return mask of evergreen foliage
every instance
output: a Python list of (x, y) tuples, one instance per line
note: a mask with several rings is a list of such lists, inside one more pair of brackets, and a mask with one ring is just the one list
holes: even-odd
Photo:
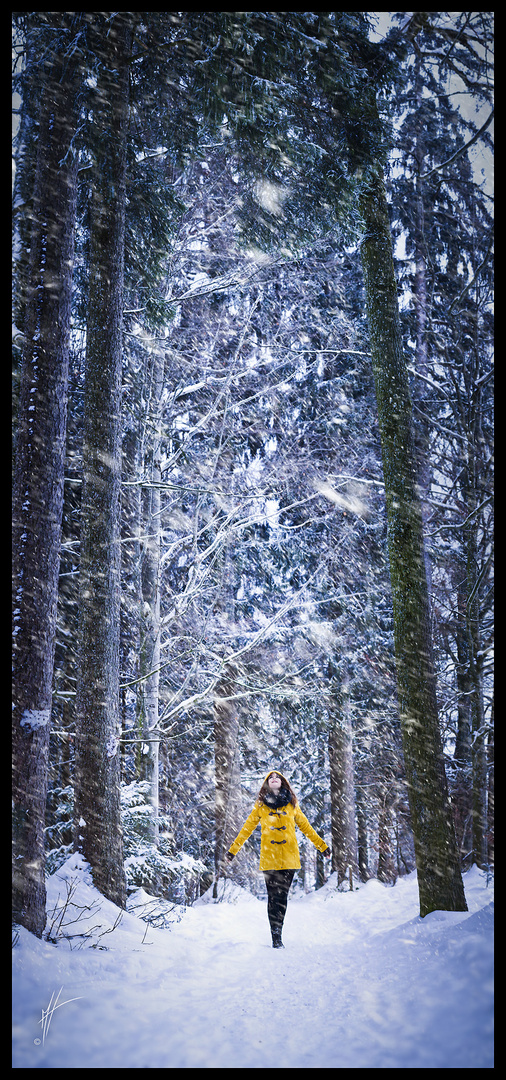
[[(389, 475), (381, 445), (386, 420), (398, 440), (398, 415), (382, 403), (371, 298), (379, 301), (380, 270), (366, 199), (384, 168), (383, 235), (395, 252), (391, 278), (396, 344), (408, 361), (405, 444), (413, 437), (412, 489), (420, 492), (438, 716), (436, 738), (441, 740), (460, 857), (487, 867), (492, 857), (493, 762), (491, 673), (492, 559), (492, 209), (488, 191), (477, 182), (474, 153), (490, 149), (492, 13), (399, 13), (387, 37), (376, 43), (365, 12), (129, 12), (128, 111), (119, 176), (110, 174), (112, 135), (107, 112), (118, 80), (107, 59), (115, 13), (79, 13), (68, 28), (61, 13), (15, 13), (16, 40), (23, 57), (15, 184), (15, 322), (19, 331), (32, 285), (28, 228), (35, 196), (35, 150), (41, 133), (38, 106), (51, 57), (78, 57), (78, 115), (71, 148), (78, 157), (73, 216), (75, 235), (68, 382), (60, 387), (68, 415), (56, 629), (47, 655), (53, 689), (45, 830), (48, 871), (68, 851), (75, 790), (79, 821), (90, 769), (77, 749), (97, 704), (98, 670), (89, 643), (98, 637), (97, 588), (111, 560), (85, 530), (90, 464), (100, 436), (90, 433), (90, 349), (97, 378), (111, 376), (114, 351), (118, 409), (113, 458), (122, 500), (88, 517), (111, 528), (122, 560), (105, 614), (113, 620), (112, 725), (96, 734), (96, 761), (107, 764), (107, 742), (117, 737), (112, 807), (104, 810), (110, 837), (123, 835), (123, 854), (106, 845), (130, 892), (140, 889), (174, 903), (189, 903), (221, 874), (220, 841), (248, 811), (267, 769), (278, 764), (290, 777), (309, 821), (335, 845), (334, 866), (344, 886), (349, 874), (391, 880), (415, 866), (411, 792), (420, 785), (404, 756), (398, 689), (399, 656), (398, 581), (392, 573), (392, 491), (401, 480), (400, 459)], [(105, 274), (112, 229), (124, 275), (112, 334), (92, 335), (114, 308), (91, 288)], [(346, 835), (338, 837), (330, 776), (331, 749), (344, 739), (351, 752), (338, 808), (355, 807)], [(254, 837), (228, 872), (256, 892)], [(323, 869), (306, 851), (301, 878), (307, 888), (323, 883)], [(98, 822), (91, 861), (100, 860), (102, 822)], [(14, 366), (17, 401), (20, 342), (16, 334)], [(479, 117), (462, 112), (462, 100), (481, 106)], [(428, 760), (444, 790), (443, 762)], [(113, 222), (120, 190), (124, 192), (124, 215)], [(21, 396), (15, 434), (24, 422)], [(421, 816), (430, 808), (421, 789)], [(113, 403), (99, 421), (113, 420)], [(444, 820), (442, 845), (453, 826)]]

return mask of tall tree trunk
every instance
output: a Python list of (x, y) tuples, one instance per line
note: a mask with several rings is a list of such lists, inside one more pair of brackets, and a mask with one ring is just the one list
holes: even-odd
[(357, 844), (355, 814), (355, 797), (352, 734), (347, 697), (347, 680), (339, 687), (337, 676), (337, 670), (329, 663), (333, 696), (330, 712), (329, 742), (328, 742), (330, 774), (332, 849), (332, 870), (337, 871), (338, 884), (349, 878), (350, 868), (353, 876), (357, 877), (358, 872), (357, 857)]
[(388, 542), (393, 608), (397, 683), (404, 755), (416, 856), (421, 916), (435, 909), (467, 910), (445, 774), (437, 706), (420, 500), (418, 492), (411, 403), (406, 365), (403, 354), (388, 208), (382, 171), (378, 164), (364, 183), (361, 205), (365, 228), (362, 257), (370, 340), (381, 440), (388, 527)]
[[(479, 867), (485, 868), (488, 862), (487, 843), (487, 738), (485, 728), (480, 620), (480, 603), (479, 584), (480, 566), (478, 533), (480, 529), (480, 522), (478, 508), (481, 496), (479, 475), (480, 467), (480, 454), (483, 443), (481, 428), (481, 407), (478, 363), (471, 360), (466, 398), (467, 440), (467, 454), (463, 472), (465, 488), (467, 520), (464, 530), (467, 593), (466, 600), (466, 632), (468, 648), (472, 738), (471, 742), (472, 760), (472, 815), (473, 859)], [(475, 357), (479, 356), (479, 340), (475, 340), (473, 353)], [(477, 320), (475, 316), (474, 329), (477, 338)]]
[[(415, 82), (416, 102), (420, 119), (418, 126), (414, 154), (416, 172), (415, 181), (415, 226), (414, 230), (415, 250), (415, 271), (413, 292), (414, 296), (416, 336), (415, 341), (415, 366), (418, 375), (428, 376), (428, 352), (426, 331), (428, 314), (427, 309), (427, 250), (425, 234), (425, 201), (424, 182), (421, 178), (425, 168), (425, 133), (422, 96), (423, 92), (420, 75), (420, 58), (416, 55), (414, 76)], [(429, 422), (418, 414), (418, 421), (415, 427), (415, 448), (417, 456), (417, 474), (422, 499), (421, 506), (423, 526), (425, 530), (428, 513), (427, 499), (430, 494), (432, 473), (429, 450), (430, 444)], [(414, 403), (423, 405), (426, 384), (421, 380), (415, 380)], [(425, 567), (428, 588), (429, 604), (431, 603), (431, 562), (424, 547)]]
[[(482, 658), (480, 650), (479, 625), (479, 604), (476, 598), (469, 604), (467, 615), (468, 635), (471, 646), (471, 662), (470, 673), (471, 695), (472, 751), (472, 837), (473, 859), (480, 868), (486, 868), (488, 861), (488, 832), (487, 787), (488, 765), (487, 737), (484, 712), (483, 689)], [(472, 577), (476, 576), (477, 559), (472, 565)]]
[(129, 66), (134, 13), (115, 13), (103, 27), (95, 15), (96, 48), (100, 60), (93, 114), (95, 137), (90, 216), (90, 272), (86, 354), (80, 594), (79, 659), (76, 707), (77, 735), (75, 781), (75, 843), (90, 865), (97, 888), (114, 903), (124, 907), (126, 895), (120, 814), (119, 693), (119, 653), (121, 420), (123, 278), (125, 211), (126, 140), (128, 117)]
[(494, 764), (494, 702), (492, 701), (491, 709), (490, 728), (490, 733), (488, 743), (488, 797), (487, 801), (488, 821), (488, 838), (487, 863), (489, 867), (494, 865)]
[(457, 698), (457, 730), (454, 755), (455, 777), (452, 790), (452, 800), (456, 832), (462, 865), (468, 867), (473, 848), (472, 809), (472, 723), (470, 661), (470, 648), (466, 617), (466, 575), (461, 559), (457, 559), (454, 571), (454, 585), (457, 598), (456, 652), (457, 657), (456, 674)]
[(392, 797), (386, 785), (381, 789), (379, 804), (378, 837), (378, 865), (377, 874), (378, 880), (387, 883), (393, 883), (396, 879), (396, 864), (392, 848), (393, 834), (392, 807)]
[[(77, 121), (77, 90), (80, 80), (78, 49), (70, 56), (48, 51), (42, 82), (41, 106), (28, 271), (26, 277), (24, 338), (13, 499), (14, 648), (13, 663), (13, 749), (14, 849), (13, 904), (14, 918), (40, 937), (45, 925), (44, 830), (62, 516), (67, 414), (70, 316), (74, 243), (77, 162), (72, 150)], [(67, 31), (66, 48), (80, 18), (76, 13), (55, 13)]]
[[(141, 748), (137, 708), (141, 698), (141, 693), (132, 694), (132, 682), (139, 677), (141, 645), (140, 630), (142, 603), (141, 574), (141, 556), (142, 538), (144, 534), (141, 505), (142, 491), (139, 482), (141, 471), (141, 456), (139, 434), (137, 428), (132, 426), (124, 433), (122, 451), (121, 549), (122, 597), (120, 635), (120, 671), (130, 677), (120, 686), (120, 713), (122, 729), (131, 728), (133, 715), (133, 735), (137, 737), (134, 746), (136, 764)], [(122, 776), (125, 771), (125, 761), (132, 751), (132, 747), (126, 740), (122, 742)]]
[(148, 427), (149, 433), (149, 447), (146, 465), (147, 481), (144, 522), (146, 538), (143, 545), (141, 576), (142, 590), (141, 648), (142, 666), (141, 675), (145, 675), (145, 682), (141, 684), (144, 751), (142, 758), (143, 776), (150, 783), (150, 800), (153, 813), (151, 821), (151, 841), (158, 845), (159, 783), (159, 736), (158, 732), (160, 645), (160, 555), (161, 533), (160, 513), (161, 455), (161, 407), (164, 373), (164, 359), (161, 351), (155, 350), (152, 359), (152, 382), (150, 398), (151, 404)]
[[(32, 292), (30, 278), (33, 271), (31, 256), (35, 250), (31, 242), (31, 234), (36, 222), (34, 210), (35, 178), (37, 159), (47, 148), (47, 144), (41, 141), (42, 100), (45, 112), (50, 105), (50, 96), (45, 91), (43, 73), (41, 79), (38, 61), (40, 45), (37, 41), (37, 29), (40, 33), (40, 18), (38, 13), (25, 13), (25, 32), (24, 55), (25, 74), (21, 108), (14, 140), (15, 165), (12, 195), (13, 281), (13, 325), (22, 333), (26, 320), (25, 304)], [(14, 345), (19, 344), (14, 337)], [(31, 77), (26, 76), (31, 71)]]
[[(323, 835), (324, 825), (324, 791), (319, 789), (317, 803), (318, 809), (313, 822), (313, 826), (319, 835)], [(316, 875), (315, 888), (320, 889), (325, 883), (325, 861), (323, 853), (316, 849)], [(318, 774), (323, 776), (325, 764), (325, 754), (323, 741), (319, 737), (318, 742)]]
[(368, 823), (368, 817), (365, 793), (359, 784), (356, 790), (357, 841), (358, 857), (358, 869), (360, 880), (366, 882), (371, 876), (369, 864)]
[(217, 884), (224, 854), (237, 834), (240, 826), (241, 800), (239, 751), (239, 720), (236, 702), (226, 700), (234, 693), (237, 670), (228, 665), (215, 691), (214, 710), (215, 786), (215, 872), (214, 895), (217, 896)]

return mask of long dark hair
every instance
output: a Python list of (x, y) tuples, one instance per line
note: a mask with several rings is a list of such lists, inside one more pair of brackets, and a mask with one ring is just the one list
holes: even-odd
[(269, 793), (271, 789), (269, 788), (268, 783), (269, 778), (274, 774), (280, 777), (282, 784), (282, 790), (284, 789), (287, 793), (289, 802), (291, 802), (294, 807), (297, 805), (297, 798), (289, 782), (283, 774), (277, 770), (274, 769), (269, 772), (264, 781), (257, 796), (257, 800), (262, 803), (265, 803), (265, 795)]

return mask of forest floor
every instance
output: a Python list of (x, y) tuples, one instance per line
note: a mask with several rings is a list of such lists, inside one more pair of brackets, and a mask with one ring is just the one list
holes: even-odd
[[(401, 879), (391, 888), (373, 879), (353, 892), (337, 892), (334, 877), (318, 892), (290, 897), (284, 931), (285, 950), (271, 949), (265, 902), (229, 883), (219, 903), (206, 894), (193, 907), (174, 909), (171, 928), (155, 929), (130, 911), (123, 914), (94, 890), (87, 867), (74, 855), (48, 882), (48, 912), (66, 910), (56, 942), (36, 938), (21, 927), (13, 952), (14, 1068), (493, 1068), (493, 882), (475, 867), (464, 876), (468, 913), (438, 912), (419, 918), (416, 873)], [(73, 888), (68, 904), (67, 885)]]

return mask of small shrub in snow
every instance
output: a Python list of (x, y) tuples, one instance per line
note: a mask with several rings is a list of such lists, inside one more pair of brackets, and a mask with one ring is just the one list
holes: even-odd
[(183, 852), (174, 852), (170, 832), (170, 821), (163, 815), (159, 815), (159, 846), (151, 841), (151, 832), (153, 809), (149, 802), (149, 786), (147, 782), (138, 781), (123, 786), (121, 794), (125, 865), (128, 893), (143, 889), (153, 897), (161, 897), (178, 904), (192, 903), (198, 896), (200, 877), (205, 871), (204, 863)]
[[(160, 813), (158, 821), (160, 837), (158, 846), (152, 842), (153, 809), (149, 801), (150, 784), (144, 781), (137, 781), (122, 785), (121, 796), (124, 859), (128, 893), (142, 888), (150, 894), (177, 904), (191, 904), (199, 897), (201, 876), (206, 873), (205, 864), (184, 852), (175, 852), (172, 839), (169, 819)], [(71, 786), (52, 791), (50, 811), (51, 823), (46, 829), (46, 873), (49, 877), (59, 869), (73, 852), (72, 834), (73, 820), (73, 790)]]

